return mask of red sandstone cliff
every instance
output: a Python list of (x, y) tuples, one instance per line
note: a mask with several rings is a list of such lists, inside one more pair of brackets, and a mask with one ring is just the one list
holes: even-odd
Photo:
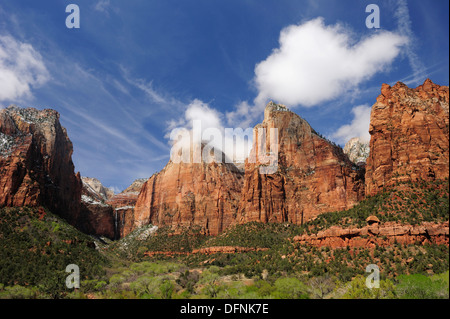
[[(255, 127), (255, 132), (261, 127), (269, 135), (264, 146), (255, 135), (253, 148), (245, 166), (245, 175), (232, 164), (225, 163), (224, 156), (210, 163), (174, 163), (170, 161), (162, 171), (152, 176), (147, 182), (139, 181), (122, 193), (105, 200), (84, 190), (82, 199), (82, 186), (79, 174), (75, 175), (72, 160), (72, 145), (59, 121), (59, 114), (52, 110), (23, 109), (10, 107), (0, 112), (0, 206), (46, 206), (83, 231), (113, 238), (123, 237), (136, 228), (146, 224), (175, 227), (200, 226), (206, 234), (217, 235), (235, 222), (242, 223), (251, 221), (303, 223), (321, 213), (348, 209), (364, 197), (364, 193), (371, 195), (399, 181), (423, 179), (432, 180), (448, 177), (449, 171), (449, 88), (427, 81), (415, 89), (410, 89), (400, 82), (393, 86), (383, 85), (381, 93), (372, 109), (370, 128), (371, 139), (365, 174), (363, 166), (353, 164), (340, 148), (318, 135), (305, 120), (281, 105), (269, 103), (265, 110), (264, 121)], [(271, 168), (258, 159), (258, 154), (271, 155), (270, 145), (271, 129), (278, 129), (278, 149), (274, 171), (264, 174), (260, 169)]]
[(137, 179), (126, 189), (120, 193), (115, 195), (105, 202), (110, 205), (114, 208), (114, 219), (116, 236), (121, 238), (127, 235), (135, 229), (135, 216), (134, 211), (138, 196), (143, 186), (146, 181), (145, 179)]
[(380, 95), (372, 108), (370, 123), (370, 153), (366, 163), (366, 173), (365, 178), (366, 194), (371, 195), (378, 193), (383, 188), (399, 182), (422, 179), (430, 181), (437, 179), (443, 179), (449, 176), (449, 87), (436, 85), (427, 78), (424, 84), (414, 89), (409, 88), (400, 81), (392, 87), (384, 83)]
[(342, 228), (338, 226), (333, 226), (316, 234), (296, 236), (293, 240), (298, 243), (308, 245), (319, 247), (342, 248), (348, 247), (357, 248), (374, 248), (377, 246), (389, 246), (397, 243), (406, 245), (419, 243), (422, 244), (428, 243), (449, 245), (449, 224), (447, 220), (446, 222), (437, 224), (438, 223), (425, 222), (420, 225), (406, 225), (390, 222), (381, 225), (377, 223), (360, 228)]
[(56, 111), (47, 109), (40, 111), (33, 108), (24, 109), (13, 106), (0, 110), (0, 206), (46, 206), (53, 212), (64, 218), (73, 225), (79, 225), (81, 189), (81, 182), (80, 175), (74, 173), (74, 166), (71, 158), (73, 150), (65, 129), (60, 125), (59, 115)]
[(40, 111), (33, 108), (21, 108), (12, 106), (0, 111), (0, 206), (44, 206), (54, 213), (60, 216), (85, 233), (115, 238), (113, 211), (112, 207), (104, 203), (103, 195), (87, 184), (83, 184), (79, 173), (75, 174), (72, 159), (73, 147), (65, 129), (60, 125), (58, 112), (48, 109)]
[[(239, 211), (238, 222), (242, 223), (251, 221), (270, 222), (290, 222), (301, 224), (306, 221), (321, 213), (349, 209), (364, 197), (364, 170), (351, 162), (341, 149), (318, 135), (305, 120), (283, 106), (270, 102), (265, 110), (264, 121), (255, 127), (255, 131), (259, 128), (263, 128), (270, 134), (270, 128), (277, 128), (279, 145), (278, 154), (278, 167), (274, 174), (261, 174), (260, 170), (261, 164), (256, 158), (260, 147), (258, 140), (254, 137), (253, 147), (249, 159), (246, 163), (244, 183)], [(262, 153), (269, 151), (270, 136), (266, 140), (266, 149)]]
[(134, 228), (150, 223), (157, 226), (170, 226), (174, 228), (194, 226), (200, 226), (206, 234), (217, 235), (228, 227), (235, 219), (239, 202), (242, 183), (242, 174), (233, 164), (225, 163), (223, 155), (220, 160), (215, 160), (210, 163), (175, 163), (170, 161), (162, 171), (152, 176), (143, 186), (138, 198), (134, 212)]

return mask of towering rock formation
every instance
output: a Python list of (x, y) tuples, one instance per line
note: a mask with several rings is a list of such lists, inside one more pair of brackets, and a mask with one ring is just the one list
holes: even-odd
[(283, 106), (270, 102), (265, 109), (264, 121), (254, 129), (263, 128), (270, 136), (270, 128), (278, 128), (278, 166), (276, 172), (272, 174), (260, 174), (261, 161), (255, 160), (258, 154), (263, 154), (269, 150), (270, 137), (266, 139), (266, 150), (259, 150), (262, 145), (254, 138), (253, 147), (245, 168), (245, 177), (240, 206), (238, 222), (260, 221), (265, 222), (282, 222), (287, 221), (300, 224), (321, 213), (346, 209), (351, 207), (364, 197), (364, 170), (350, 162), (348, 158), (338, 146), (334, 145), (317, 134), (306, 121)]
[(59, 121), (59, 113), (51, 109), (39, 110), (32, 108), (22, 108), (11, 106), (0, 111), (0, 206), (44, 206), (63, 218), (72, 225), (85, 233), (115, 238), (114, 219), (114, 209), (103, 202), (108, 193), (98, 180), (92, 179), (85, 179), (83, 183), (80, 174), (75, 174), (72, 159), (73, 147), (65, 129), (61, 125)]
[(392, 87), (386, 84), (382, 84), (381, 93), (372, 108), (370, 124), (370, 154), (367, 160), (366, 171), (366, 194), (373, 195), (377, 193), (385, 187), (389, 187), (397, 182), (421, 180), (428, 180), (443, 179), (449, 176), (449, 87), (436, 85), (428, 78), (423, 84), (414, 89), (408, 88), (405, 84), (398, 82)]
[(79, 225), (81, 191), (82, 187), (80, 175), (74, 173), (74, 166), (71, 158), (73, 150), (66, 131), (60, 124), (59, 115), (56, 111), (47, 109), (40, 111), (33, 108), (23, 109), (15, 106), (11, 106), (0, 111), (0, 206), (46, 206), (53, 212), (64, 218), (73, 225)]
[(134, 212), (134, 228), (150, 223), (157, 226), (169, 225), (175, 228), (194, 226), (200, 226), (206, 234), (216, 235), (224, 230), (234, 221), (237, 211), (242, 183), (242, 173), (232, 164), (226, 162), (223, 154), (209, 163), (203, 162), (199, 163), (175, 163), (171, 160), (162, 171), (153, 175), (143, 186), (138, 198)]

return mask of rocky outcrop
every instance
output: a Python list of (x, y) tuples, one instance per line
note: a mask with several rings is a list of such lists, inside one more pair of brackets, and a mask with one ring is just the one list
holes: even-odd
[(119, 235), (116, 233), (115, 220), (115, 214), (113, 207), (100, 201), (96, 200), (91, 197), (82, 194), (81, 210), (80, 219), (84, 221), (79, 225), (79, 229), (85, 233), (99, 236), (103, 236), (112, 239), (118, 239)]
[(429, 222), (424, 222), (420, 225), (403, 225), (392, 222), (381, 225), (377, 222), (373, 223), (361, 228), (342, 228), (338, 226), (333, 226), (316, 234), (308, 235), (295, 236), (293, 241), (303, 245), (309, 245), (317, 247), (321, 247), (325, 246), (333, 249), (338, 248), (374, 248), (377, 246), (389, 246), (396, 243), (405, 245), (421, 243), (422, 245), (428, 243), (449, 245), (449, 224), (447, 220), (446, 222), (438, 224)]
[(365, 163), (369, 155), (370, 151), (369, 142), (366, 142), (361, 139), (362, 138), (356, 137), (349, 140), (344, 147), (343, 151), (349, 158), (353, 163), (361, 165)]
[(206, 247), (192, 250), (192, 252), (186, 252), (164, 251), (150, 251), (144, 252), (144, 255), (148, 257), (159, 256), (161, 255), (171, 257), (178, 255), (187, 255), (202, 254), (206, 255), (217, 254), (230, 254), (251, 252), (266, 251), (270, 248), (247, 247), (233, 246), (212, 246), (210, 247)]
[(73, 148), (66, 131), (59, 122), (59, 113), (51, 109), (39, 110), (32, 108), (26, 109), (12, 106), (0, 111), (0, 206), (44, 206), (54, 213), (62, 217), (72, 225), (86, 233), (114, 238), (114, 224), (112, 207), (104, 203), (104, 198), (107, 193), (105, 188), (96, 179), (81, 179), (80, 174), (75, 174), (72, 159)]
[(73, 150), (72, 144), (67, 135), (66, 131), (59, 122), (59, 113), (53, 110), (47, 109), (41, 111), (33, 108), (22, 109), (13, 105), (0, 111), (0, 206), (44, 206), (65, 219), (73, 225), (80, 226), (83, 222), (80, 218), (80, 204), (82, 185), (79, 173), (74, 174), (74, 165), (71, 158)]
[(83, 189), (82, 187), (81, 206), (81, 215), (80, 219), (84, 221), (80, 226), (80, 230), (86, 233), (106, 237), (110, 239), (116, 239), (120, 237), (116, 229), (114, 216), (115, 218), (114, 210), (112, 206), (105, 203), (107, 196), (106, 188), (101, 183), (101, 182), (94, 178), (88, 178), (82, 177)]
[[(222, 153), (219, 158), (215, 158), (209, 163), (203, 162), (195, 164), (193, 160), (189, 163), (175, 163), (171, 160), (162, 171), (153, 175), (143, 186), (138, 198), (134, 212), (134, 228), (151, 223), (157, 226), (171, 226), (176, 229), (194, 226), (199, 226), (206, 234), (216, 235), (223, 231), (235, 220), (239, 202), (242, 185), (242, 173), (231, 163), (227, 163)], [(203, 151), (204, 144), (201, 148)]]
[(370, 154), (367, 160), (365, 182), (367, 195), (373, 195), (379, 192), (385, 187), (389, 187), (399, 182), (423, 180), (428, 181), (439, 179), (444, 179), (449, 176), (449, 87), (436, 85), (431, 80), (427, 79), (424, 84), (414, 89), (409, 88), (404, 84), (399, 82), (392, 87), (386, 84), (382, 84), (381, 93), (372, 108), (370, 123)]
[(114, 221), (116, 232), (116, 236), (121, 238), (127, 235), (133, 231), (135, 227), (134, 211), (138, 196), (146, 180), (147, 179), (136, 179), (130, 186), (120, 193), (115, 195), (106, 202), (114, 208)]
[(144, 184), (148, 179), (149, 178), (141, 178), (134, 180), (132, 184), (123, 191), (120, 193), (125, 194), (130, 194), (132, 193), (139, 194)]
[[(364, 197), (364, 169), (352, 163), (340, 148), (317, 134), (306, 121), (283, 106), (270, 102), (265, 109), (264, 121), (255, 127), (252, 151), (246, 163), (245, 170), (245, 176), (241, 202), (239, 207), (238, 222), (243, 223), (252, 221), (269, 222), (290, 222), (298, 224), (302, 224), (321, 213), (333, 211), (338, 211), (350, 208)], [(264, 174), (260, 168), (268, 165), (258, 160), (260, 154), (264, 155), (270, 153), (271, 129), (278, 129), (278, 161), (274, 171), (269, 174)], [(267, 132), (265, 144), (258, 141), (257, 130), (262, 128)]]
[(241, 253), (259, 251), (266, 251), (270, 248), (247, 247), (233, 246), (212, 246), (210, 247), (195, 249), (192, 252), (192, 254), (209, 254), (224, 253), (226, 254)]

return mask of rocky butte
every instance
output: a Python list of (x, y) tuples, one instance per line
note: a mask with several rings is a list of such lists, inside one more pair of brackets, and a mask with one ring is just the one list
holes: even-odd
[(360, 165), (365, 165), (365, 164), (370, 152), (370, 148), (369, 144), (370, 143), (365, 141), (359, 137), (355, 137), (351, 139), (345, 144), (343, 151), (349, 158), (353, 163)]
[(113, 197), (114, 197), (115, 194), (113, 189), (103, 186), (101, 182), (97, 179), (95, 178), (85, 177), (81, 177), (83, 183), (83, 187), (84, 187), (95, 197), (97, 197), (97, 199), (102, 201), (106, 201)]
[(68, 137), (65, 129), (60, 125), (58, 112), (48, 109), (40, 111), (33, 108), (25, 109), (11, 106), (0, 111), (0, 206), (44, 206), (48, 208), (54, 213), (64, 218), (73, 225), (80, 226), (83, 222), (80, 218), (80, 204), (82, 185), (79, 173), (74, 174), (74, 166), (71, 158), (73, 150), (72, 144)]
[[(302, 224), (321, 213), (349, 209), (364, 197), (364, 170), (350, 161), (341, 148), (333, 144), (321, 136), (303, 119), (283, 106), (270, 102), (266, 107), (264, 114), (264, 121), (256, 126), (255, 130), (261, 127), (270, 132), (270, 128), (277, 128), (279, 145), (278, 168), (274, 174), (261, 174), (259, 168), (262, 164), (257, 161), (246, 162), (245, 175), (238, 215), (238, 222), (242, 223), (251, 221), (268, 222), (291, 222), (297, 224)], [(254, 139), (250, 158), (259, 152), (259, 143)]]
[(98, 180), (86, 178), (82, 180), (79, 173), (75, 174), (72, 159), (73, 147), (65, 129), (61, 125), (59, 119), (59, 113), (50, 109), (38, 110), (34, 108), (20, 108), (13, 105), (0, 111), (0, 207), (7, 206), (28, 206), (35, 207), (42, 206), (65, 219), (69, 223), (85, 233), (115, 238), (113, 208), (103, 202), (112, 193), (102, 186)]
[[(224, 154), (210, 162), (193, 163), (193, 159), (190, 163), (175, 163), (171, 160), (162, 171), (153, 175), (143, 186), (136, 203), (134, 211), (134, 228), (151, 223), (157, 226), (170, 226), (174, 228), (184, 228), (192, 226), (199, 226), (206, 234), (217, 235), (234, 222), (238, 208), (243, 177), (241, 172), (231, 163), (226, 163)], [(192, 159), (193, 149), (190, 155)]]
[(366, 163), (366, 195), (373, 195), (379, 192), (385, 187), (391, 186), (398, 182), (423, 180), (430, 181), (437, 179), (444, 179), (449, 176), (449, 87), (436, 85), (428, 78), (423, 84), (414, 89), (408, 88), (405, 84), (398, 82), (392, 87), (386, 84), (382, 84), (381, 93), (372, 108), (369, 132), (371, 136), (370, 143), (370, 153)]

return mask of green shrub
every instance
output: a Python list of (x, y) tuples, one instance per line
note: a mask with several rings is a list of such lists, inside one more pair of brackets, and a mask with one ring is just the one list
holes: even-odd
[(36, 288), (30, 287), (31, 288), (21, 286), (19, 285), (13, 285), (15, 286), (11, 286), (3, 287), (3, 289), (0, 289), (0, 299), (33, 299), (37, 297), (38, 292)]
[(396, 291), (400, 298), (405, 299), (439, 299), (443, 298), (447, 299), (449, 296), (449, 290), (448, 277), (446, 282), (445, 278), (437, 277), (436, 276), (434, 280), (427, 276), (420, 274), (415, 274), (413, 275), (402, 275), (398, 277), (399, 283), (396, 287)]
[(341, 298), (348, 299), (391, 299), (396, 298), (395, 287), (392, 281), (388, 280), (380, 280), (380, 288), (368, 288), (366, 285), (366, 277), (359, 275), (349, 283), (349, 286), (346, 292)]
[(281, 299), (308, 299), (309, 297), (307, 292), (308, 290), (307, 286), (302, 283), (299, 279), (292, 277), (285, 278), (280, 278), (276, 280), (274, 284), (276, 289), (274, 293), (274, 297)]

